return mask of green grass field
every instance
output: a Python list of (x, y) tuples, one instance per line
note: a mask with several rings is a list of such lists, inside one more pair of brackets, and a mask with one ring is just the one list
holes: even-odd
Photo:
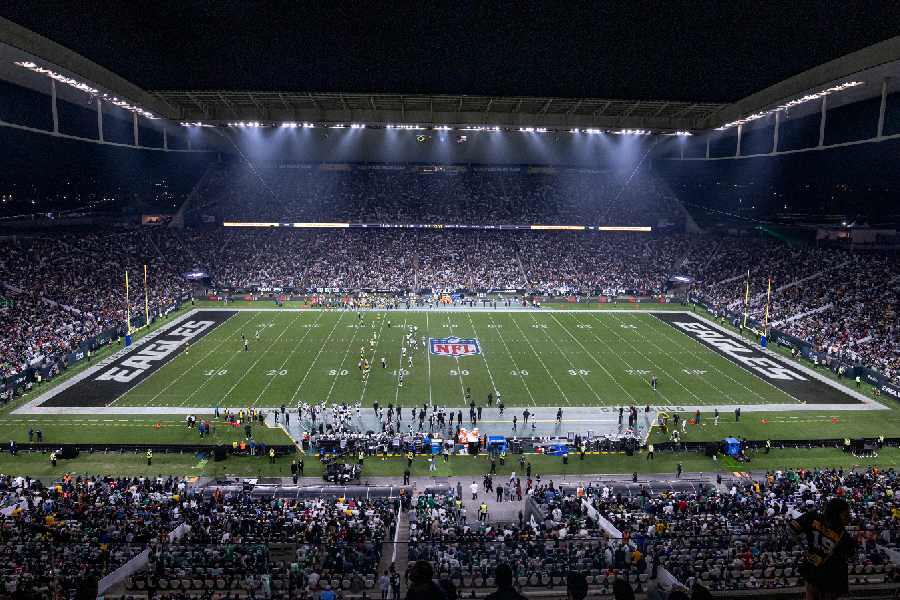
[[(651, 404), (652, 412), (701, 408), (701, 426), (688, 425), (683, 441), (705, 441), (740, 435), (752, 439), (793, 439), (874, 436), (900, 437), (900, 412), (882, 398), (889, 410), (874, 411), (803, 407), (803, 401), (816, 402), (815, 394), (788, 393), (645, 311), (614, 309), (566, 311), (557, 310), (420, 311), (364, 312), (361, 325), (356, 312), (240, 307), (227, 321), (191, 342), (190, 354), (177, 353), (157, 371), (109, 403), (119, 414), (104, 413), (104, 409), (73, 409), (60, 414), (20, 414), (13, 410), (27, 404), (36, 394), (5, 410), (0, 422), (0, 437), (26, 443), (28, 427), (44, 429), (44, 442), (153, 443), (200, 443), (198, 434), (182, 425), (185, 410), (210, 419), (215, 404), (222, 409), (296, 407), (298, 402), (362, 403), (363, 429), (373, 427), (372, 403), (403, 405), (406, 426), (409, 407), (436, 404), (468, 412), (467, 387), (476, 403), (484, 406), (488, 392), (499, 391), (508, 411), (503, 417), (490, 408), (479, 424), (492, 435), (565, 435), (566, 430), (615, 430), (618, 406)], [(655, 462), (644, 461), (644, 456), (598, 455), (563, 466), (560, 458), (528, 455), (537, 472), (575, 474), (669, 472), (681, 460), (686, 471), (722, 470), (722, 465), (694, 452), (677, 456), (657, 453)], [(777, 450), (768, 458), (758, 453), (753, 469), (795, 466), (850, 466), (854, 460), (835, 450)], [(80, 456), (78, 468), (63, 462), (58, 469), (94, 469), (116, 473), (143, 473), (142, 456), (122, 455)], [(457, 357), (428, 353), (428, 339), (477, 339), (481, 354)], [(277, 476), (286, 464), (272, 466), (265, 460), (230, 458), (227, 474)], [(159, 456), (161, 471), (211, 476), (211, 465), (194, 465), (196, 457)], [(477, 476), (486, 470), (479, 459), (457, 456), (448, 464), (438, 463), (438, 475)], [(2, 454), (6, 472), (47, 473), (46, 456), (27, 454), (13, 464)], [(401, 458), (367, 459), (364, 476), (387, 476), (402, 471)], [(512, 431), (510, 417), (526, 408), (540, 415), (539, 430)], [(282, 429), (254, 424), (254, 439), (271, 444), (291, 442)], [(219, 440), (203, 439), (203, 443), (228, 443), (243, 436), (238, 429), (219, 426)], [(372, 366), (368, 379), (359, 372), (360, 347)], [(416, 327), (416, 350), (403, 343), (410, 326)], [(307, 475), (321, 475), (321, 465), (314, 459), (307, 460)], [(425, 459), (415, 463), (412, 474), (427, 475)], [(91, 366), (82, 362), (64, 375), (67, 379)], [(561, 425), (553, 419), (558, 406), (567, 412)], [(734, 406), (745, 408), (740, 423), (734, 424)], [(893, 465), (897, 457), (886, 449), (883, 464)], [(712, 408), (720, 409), (719, 426), (713, 425)], [(663, 441), (653, 428), (648, 441)], [(241, 331), (249, 340), (249, 350), (244, 352)], [(656, 391), (649, 384), (654, 374), (660, 382)], [(679, 305), (660, 305), (668, 314)], [(403, 372), (403, 387), (397, 386), (399, 369)], [(42, 394), (59, 380), (41, 386)], [(75, 385), (97, 385), (89, 379)]]
[[(466, 389), (482, 404), (488, 392), (499, 391), (507, 407), (617, 407), (623, 405), (741, 407), (757, 404), (798, 404), (797, 400), (648, 314), (625, 312), (458, 312), (399, 311), (386, 314), (364, 313), (362, 326), (355, 311), (255, 311), (248, 308), (193, 344), (189, 355), (181, 355), (117, 400), (116, 407), (256, 407), (296, 406), (298, 401), (335, 403), (360, 401), (367, 408), (375, 401), (410, 406), (425, 402), (453, 407), (467, 406)], [(422, 346), (421, 338), (477, 338), (482, 354), (457, 358), (430, 354)], [(409, 349), (413, 367), (402, 353), (404, 336), (410, 326), (417, 327), (418, 350)], [(372, 367), (367, 379), (359, 371), (360, 348)], [(250, 339), (250, 351), (244, 351), (241, 331)], [(653, 374), (660, 380), (658, 391), (649, 386)], [(404, 375), (402, 388), (397, 385), (400, 368)], [(374, 331), (377, 337), (374, 348), (370, 342)], [(252, 339), (259, 330), (261, 342)]]

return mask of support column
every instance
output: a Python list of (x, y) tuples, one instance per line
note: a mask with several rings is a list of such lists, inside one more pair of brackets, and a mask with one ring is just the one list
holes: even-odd
[(776, 154), (778, 151), (779, 131), (780, 121), (780, 117), (781, 111), (777, 110), (775, 113), (775, 123), (773, 139), (773, 145), (772, 154)]
[(163, 131), (163, 148), (164, 150), (168, 150), (167, 141), (167, 132), (164, 128)]
[(705, 158), (708, 159), (710, 158), (710, 137), (708, 134), (706, 141), (706, 149)]
[(56, 91), (55, 80), (51, 78), (50, 80), (51, 86), (51, 104), (53, 127), (53, 133), (58, 135), (59, 131), (58, 122), (57, 98)]
[(819, 141), (818, 145), (820, 148), (824, 146), (825, 131), (826, 121), (826, 107), (827, 95), (822, 97), (822, 106), (821, 113), (820, 130)]
[(134, 146), (139, 146), (138, 128), (137, 113), (133, 113), (133, 122), (134, 142)]
[(739, 124), (737, 132), (737, 139), (736, 152), (735, 157), (741, 157), (741, 148), (742, 126), (744, 124)]
[(102, 107), (100, 98), (98, 97), (96, 100), (97, 111), (98, 129), (98, 140), (102, 142), (104, 141), (103, 130), (103, 126)]
[(885, 78), (882, 83), (881, 104), (880, 102), (879, 118), (878, 122), (876, 139), (879, 139), (883, 137), (883, 129), (885, 113), (887, 93), (887, 78)]
[(187, 141), (188, 149), (189, 151), (193, 149), (192, 148), (190, 132), (188, 130)]

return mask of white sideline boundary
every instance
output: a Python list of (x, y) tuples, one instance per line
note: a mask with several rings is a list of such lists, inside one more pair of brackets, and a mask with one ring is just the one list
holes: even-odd
[[(830, 404), (798, 405), (794, 410), (803, 410), (809, 407), (828, 407), (832, 410), (842, 410), (836, 406), (847, 406), (844, 410), (891, 410), (887, 407), (862, 394), (839, 384), (798, 362), (793, 362), (774, 351), (760, 346), (757, 349), (771, 358), (802, 372), (810, 377), (826, 384), (860, 401), (862, 405), (836, 405)], [(691, 311), (674, 311), (674, 312), (692, 315), (721, 332), (744, 343), (748, 343), (747, 339), (712, 321), (703, 316)], [(742, 411), (746, 410), (742, 406)]]
[[(92, 376), (120, 358), (136, 350), (165, 332), (198, 313), (199, 309), (195, 308), (133, 342), (130, 346), (123, 348), (61, 384), (31, 400), (24, 406), (12, 411), (11, 414), (67, 414), (73, 412), (65, 407), (57, 407), (65, 410), (58, 412), (53, 409), (46, 408), (39, 411), (25, 409), (34, 409), (53, 397), (72, 386)], [(83, 414), (94, 412), (97, 407), (78, 407)], [(28, 407), (29, 403), (34, 406)]]
[[(10, 415), (174, 415), (203, 414), (212, 412), (212, 406), (200, 407), (41, 407), (41, 404), (67, 388), (97, 373), (114, 361), (151, 341), (161, 334), (185, 320), (205, 311), (255, 311), (327, 311), (320, 308), (287, 309), (277, 308), (195, 308), (136, 341), (130, 346), (120, 350), (67, 381), (11, 412)], [(799, 411), (839, 412), (869, 410), (890, 410), (888, 407), (860, 393), (845, 387), (801, 364), (789, 360), (768, 348), (757, 348), (769, 357), (843, 392), (860, 401), (860, 404), (770, 404), (741, 406), (741, 413)], [(600, 310), (589, 309), (573, 310), (521, 309), (513, 312), (556, 313), (668, 313), (691, 315), (719, 331), (745, 343), (750, 342), (746, 339), (693, 311), (616, 309)], [(706, 413), (711, 410), (711, 405), (695, 406), (678, 406), (681, 411)], [(573, 407), (567, 411), (583, 409), (603, 413), (614, 413), (615, 407)], [(426, 312), (460, 313), (463, 309), (420, 309), (405, 311)], [(546, 409), (551, 420), (555, 415), (555, 407), (534, 407), (532, 411)], [(478, 308), (465, 310), (472, 312), (499, 312), (501, 309)], [(387, 314), (405, 312), (404, 308), (386, 312)]]

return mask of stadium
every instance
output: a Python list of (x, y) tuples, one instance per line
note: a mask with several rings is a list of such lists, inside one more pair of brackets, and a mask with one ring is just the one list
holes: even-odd
[[(0, 324), (0, 491), (3, 526), (0, 598), (278, 598), (457, 597), (645, 598), (894, 598), (900, 578), (900, 504), (893, 495), (900, 450), (899, 240), (896, 161), (900, 147), (900, 35), (885, 28), (753, 80), (748, 95), (716, 91), (725, 78), (689, 95), (671, 81), (610, 98), (578, 91), (625, 88), (587, 86), (591, 75), (572, 65), (572, 84), (546, 78), (539, 61), (519, 88), (491, 70), (496, 86), (447, 83), (440, 65), (422, 67), (437, 83), (399, 73), (394, 91), (356, 65), (342, 81), (337, 58), (322, 58), (336, 73), (303, 75), (312, 92), (290, 83), (292, 54), (284, 52), (284, 75), (251, 66), (256, 48), (248, 41), (239, 61), (197, 52), (197, 70), (173, 68), (175, 51), (138, 51), (99, 50), (106, 29), (80, 21), (68, 33), (14, 10), (0, 18)], [(139, 19), (131, 14), (117, 25), (138, 39)], [(472, 56), (510, 66), (494, 47)], [(218, 15), (202, 44), (229, 30)], [(267, 43), (281, 35), (257, 24), (250, 29)]]

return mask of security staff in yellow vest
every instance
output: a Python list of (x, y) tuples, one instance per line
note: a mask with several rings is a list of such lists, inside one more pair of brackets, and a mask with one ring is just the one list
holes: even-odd
[(406, 466), (411, 467), (413, 458), (413, 453), (410, 451), (407, 452), (408, 465)]
[(884, 441), (884, 436), (882, 435), (880, 435), (877, 440), (878, 448), (881, 449), (883, 445)]
[(148, 450), (147, 453), (147, 462), (148, 466), (151, 466), (152, 456), (152, 450)]
[(845, 438), (844, 443), (844, 452), (849, 453), (850, 451), (850, 440), (849, 438)]
[(360, 450), (358, 454), (358, 464), (363, 467), (364, 461), (364, 454), (362, 450)]
[(50, 457), (52, 466), (55, 467), (57, 466), (56, 461), (56, 453), (52, 451)]
[(269, 452), (270, 462), (274, 464), (275, 462), (275, 450), (272, 448), (270, 448)]
[(857, 375), (855, 379), (856, 383), (856, 388), (859, 389), (860, 387), (861, 382), (861, 378), (860, 375)]
[(653, 456), (654, 450), (653, 444), (649, 444), (648, 447), (648, 455), (646, 460), (653, 460)]
[(500, 454), (500, 464), (502, 467), (505, 463), (505, 458), (506, 454), (503, 450)]
[(771, 447), (771, 440), (767, 440), (766, 443), (766, 447), (765, 454), (769, 454)]
[(584, 460), (585, 453), (586, 451), (586, 447), (585, 443), (581, 443), (580, 454), (580, 460)]

